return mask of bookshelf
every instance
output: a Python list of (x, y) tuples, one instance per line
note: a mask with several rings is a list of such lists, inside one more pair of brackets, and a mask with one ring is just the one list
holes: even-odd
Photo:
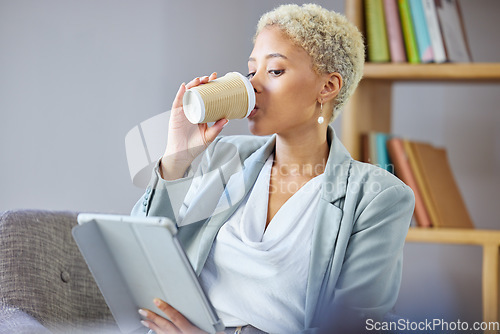
[[(465, 79), (467, 83), (476, 82), (500, 82), (500, 63), (455, 63), (433, 64), (385, 63), (366, 63), (363, 77), (356, 91), (346, 106), (342, 118), (342, 140), (354, 159), (361, 159), (361, 133), (372, 131), (391, 133), (392, 96), (393, 86), (399, 82), (410, 81), (417, 81), (422, 82), (429, 81), (456, 82)], [(500, 277), (500, 231), (449, 229), (432, 229), (411, 228), (407, 237), (407, 241), (412, 242), (435, 243), (470, 244), (482, 246), (483, 250), (482, 294), (483, 306), (483, 321), (500, 321), (500, 291), (499, 287)], [(363, 0), (345, 0), (345, 15), (363, 31), (364, 29)]]

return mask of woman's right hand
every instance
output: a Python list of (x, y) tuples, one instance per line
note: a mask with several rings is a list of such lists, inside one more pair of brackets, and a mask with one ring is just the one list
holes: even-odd
[(210, 74), (212, 75), (194, 79), (186, 85), (182, 83), (173, 102), (169, 124), (168, 133), (168, 138), (166, 150), (161, 160), (160, 171), (162, 178), (169, 180), (174, 180), (183, 176), (186, 170), (195, 158), (206, 149), (211, 142), (218, 136), (224, 126), (228, 123), (228, 119), (222, 119), (217, 121), (210, 127), (206, 124), (192, 124), (185, 116), (182, 103), (184, 94), (186, 90), (201, 84), (205, 84), (217, 78), (217, 73)]

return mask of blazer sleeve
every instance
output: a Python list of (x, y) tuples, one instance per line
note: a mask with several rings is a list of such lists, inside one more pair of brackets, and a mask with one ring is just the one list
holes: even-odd
[(168, 217), (178, 224), (181, 219), (179, 215), (183, 206), (186, 207), (193, 196), (196, 192), (196, 188), (199, 187), (202, 177), (209, 163), (211, 155), (215, 149), (215, 147), (220, 138), (218, 138), (200, 155), (186, 171), (183, 177), (177, 180), (169, 181), (162, 178), (159, 171), (160, 166), (160, 161), (158, 161), (153, 169), (152, 176), (143, 196), (137, 202), (131, 211), (131, 215), (136, 216), (155, 216)]
[(159, 162), (157, 162), (153, 170), (151, 178), (143, 196), (135, 204), (131, 212), (131, 216), (156, 216), (167, 217), (177, 222), (177, 218), (180, 207), (178, 201), (172, 201), (172, 199), (184, 198), (191, 184), (193, 178), (191, 174), (191, 169), (190, 167), (182, 179), (172, 181), (168, 181), (161, 178), (159, 171)]
[(159, 162), (155, 165), (150, 182), (144, 194), (135, 205), (131, 214), (141, 216), (158, 216), (167, 217), (176, 222), (178, 226), (186, 225), (208, 218), (224, 206), (219, 206), (220, 198), (231, 175), (242, 169), (242, 163), (237, 147), (232, 143), (228, 143), (219, 136), (202, 154), (198, 156), (182, 178), (172, 181), (168, 181), (161, 178), (159, 170)]
[(382, 319), (384, 315), (392, 309), (396, 302), (400, 286), (402, 273), (403, 247), (414, 207), (414, 196), (412, 190), (405, 185), (399, 184), (387, 188), (374, 197), (361, 211), (354, 222), (352, 232), (346, 250), (343, 265), (334, 289), (333, 304), (329, 308), (328, 313), (330, 318), (327, 322), (335, 327), (342, 323), (344, 333), (353, 332), (365, 329), (365, 319)]

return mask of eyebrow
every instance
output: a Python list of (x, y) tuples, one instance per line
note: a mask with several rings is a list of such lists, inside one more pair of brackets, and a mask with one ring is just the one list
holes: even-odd
[[(268, 59), (273, 58), (277, 58), (288, 59), (285, 55), (278, 53), (272, 53), (270, 54), (269, 54), (264, 58)], [(251, 56), (248, 60), (249, 62), (253, 62), (257, 60)]]

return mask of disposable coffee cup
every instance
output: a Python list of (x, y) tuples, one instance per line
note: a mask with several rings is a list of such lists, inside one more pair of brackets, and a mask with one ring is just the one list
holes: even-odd
[(184, 112), (188, 120), (193, 124), (213, 122), (223, 118), (230, 119), (241, 119), (247, 117), (255, 107), (255, 95), (253, 87), (248, 79), (240, 73), (234, 72), (230, 72), (224, 76), (204, 84), (192, 88), (186, 91), (183, 98), (183, 106)]

